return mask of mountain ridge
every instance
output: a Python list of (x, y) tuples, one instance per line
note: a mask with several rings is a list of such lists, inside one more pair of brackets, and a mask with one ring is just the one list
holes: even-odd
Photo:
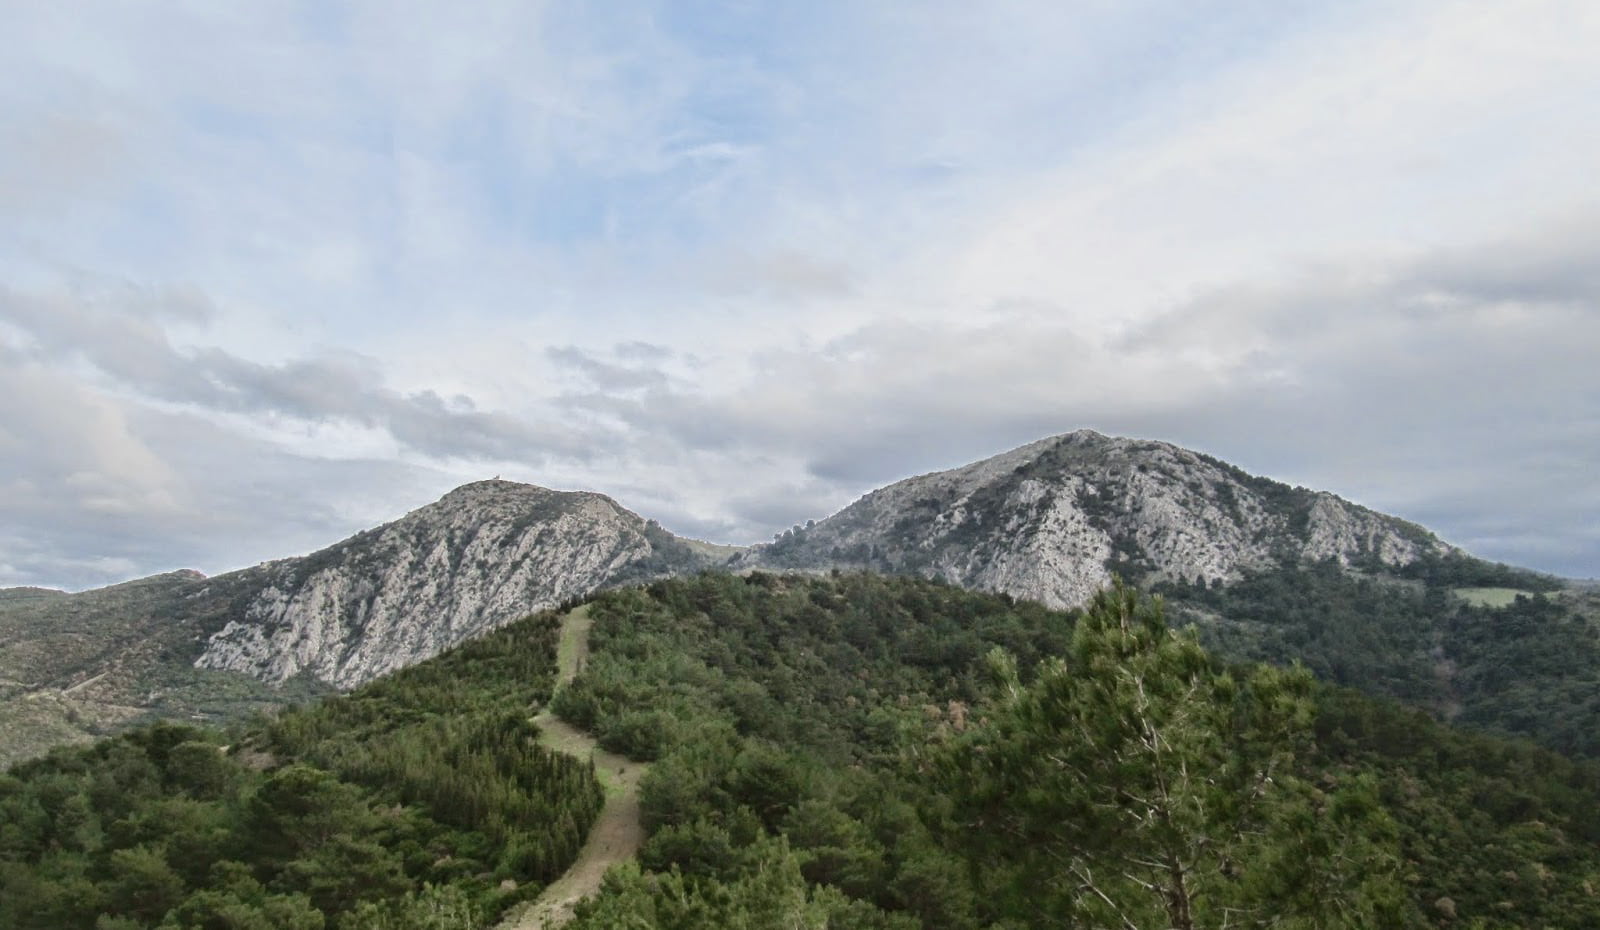
[[(24, 720), (40, 745), (103, 733), (148, 716), (224, 718), (330, 688), (343, 691), (423, 659), (521, 616), (610, 587), (708, 569), (817, 572), (838, 569), (913, 574), (1062, 607), (1074, 607), (1117, 575), (1138, 583), (1225, 586), (1279, 567), (1332, 559), (1348, 571), (1397, 571), (1420, 560), (1467, 556), (1422, 527), (1322, 493), (1257, 477), (1221, 460), (1160, 441), (1112, 437), (1084, 430), (1045, 438), (957, 468), (907, 478), (871, 492), (834, 514), (754, 547), (729, 547), (680, 538), (600, 492), (556, 490), (498, 479), (468, 483), (397, 518), (313, 552), (209, 577), (186, 569), (85, 592), (0, 594), (0, 722)], [(0, 763), (16, 754), (0, 745)]]

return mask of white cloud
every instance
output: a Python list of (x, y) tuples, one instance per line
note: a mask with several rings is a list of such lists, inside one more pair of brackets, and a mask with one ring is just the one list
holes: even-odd
[(1600, 156), (1600, 117), (1594, 106), (1600, 63), (1589, 51), (1600, 32), (1600, 11), (1587, 3), (1486, 3), (1399, 4), (1393, 16), (1364, 21), (1342, 34), (1298, 36), (1259, 60), (1246, 61), (1168, 99), (1132, 129), (1107, 141), (1090, 156), (1053, 173), (1019, 179), (1002, 208), (973, 222), (977, 236), (955, 240), (948, 254), (918, 263), (954, 270), (932, 279), (933, 288), (974, 306), (1006, 296), (1055, 300), (1105, 332), (1176, 303), (1196, 291), (1360, 249), (1377, 254), (1517, 231), (1589, 194), (1591, 167)]

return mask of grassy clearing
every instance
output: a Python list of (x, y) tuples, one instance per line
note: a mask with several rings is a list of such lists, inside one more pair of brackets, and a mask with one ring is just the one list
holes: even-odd
[(588, 636), (592, 621), (589, 615), (589, 605), (585, 604), (573, 609), (563, 620), (558, 641), (557, 658), (558, 673), (556, 684), (558, 688), (571, 682), (587, 658), (588, 652)]
[(713, 543), (696, 539), (682, 539), (681, 541), (692, 551), (702, 556), (721, 562), (725, 561), (746, 550), (749, 547)]
[(1452, 589), (1453, 593), (1473, 606), (1493, 608), (1505, 607), (1513, 603), (1517, 595), (1533, 597), (1533, 592), (1518, 589), (1502, 587), (1463, 587)]

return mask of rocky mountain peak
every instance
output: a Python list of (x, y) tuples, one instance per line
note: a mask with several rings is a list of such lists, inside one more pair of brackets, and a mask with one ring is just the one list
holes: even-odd
[(1005, 592), (1060, 607), (1080, 604), (1118, 573), (1136, 579), (1232, 580), (1246, 570), (1282, 559), (1359, 561), (1375, 559), (1390, 565), (1405, 564), (1426, 552), (1445, 552), (1451, 548), (1419, 527), (1320, 493), (1253, 476), (1218, 460), (1165, 442), (1105, 436), (1090, 429), (1041, 440), (966, 466), (903, 480), (871, 493), (809, 529), (788, 534), (741, 557), (743, 565), (807, 569), (844, 566), (924, 574), (964, 586)]
[(536, 485), (497, 478), (476, 481), (461, 485), (448, 492), (435, 502), (426, 505), (413, 513), (448, 508), (513, 506), (533, 500), (541, 500), (562, 497), (604, 496), (582, 491), (562, 491)]
[(395, 522), (400, 523), (470, 521), (513, 518), (532, 512), (588, 508), (589, 513), (625, 519), (634, 515), (605, 495), (587, 491), (567, 491), (495, 478), (468, 483), (451, 490), (438, 500), (412, 511)]
[(681, 541), (598, 493), (562, 491), (495, 479), (467, 484), (391, 523), (364, 532), (311, 555), (258, 566), (254, 593), (241, 612), (211, 636), (196, 666), (244, 672), (270, 682), (303, 674), (345, 688), (433, 655), (477, 633), (610, 584), (697, 569), (708, 561)]

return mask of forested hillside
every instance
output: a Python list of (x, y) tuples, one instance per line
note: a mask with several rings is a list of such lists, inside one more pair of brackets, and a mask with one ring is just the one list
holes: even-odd
[(815, 525), (798, 526), (738, 557), (736, 565), (805, 571), (852, 568), (938, 578), (957, 585), (1072, 607), (1116, 577), (1169, 597), (1176, 625), (1196, 625), (1207, 646), (1231, 661), (1305, 662), (1321, 679), (1415, 704), (1456, 725), (1531, 739), (1564, 753), (1592, 758), (1600, 753), (1600, 609), (1571, 582), (1474, 558), (1418, 526), (1315, 490), (1287, 485), (1169, 443), (1104, 436), (1082, 430), (1033, 443), (956, 469), (910, 478), (877, 490)]
[(552, 490), (499, 480), (472, 483), (400, 518), (311, 553), (210, 577), (186, 570), (75, 594), (23, 588), (0, 597), (0, 766), (39, 755), (53, 746), (108, 735), (153, 719), (211, 721), (222, 725), (314, 694), (352, 688), (533, 612), (608, 587), (701, 568), (726, 558), (718, 548), (678, 538), (600, 494)]
[[(1118, 587), (1075, 614), (923, 580), (868, 575), (783, 576), (709, 574), (607, 592), (588, 602), (593, 625), (583, 672), (552, 701), (555, 711), (611, 748), (653, 764), (640, 785), (646, 845), (576, 912), (578, 928), (760, 928), (1285, 927), (1600, 927), (1600, 770), (1527, 744), (1451, 730), (1418, 711), (1314, 680), (1306, 669), (1226, 663), (1165, 623), (1159, 603)], [(590, 768), (539, 750), (529, 715), (550, 697), (556, 614), (530, 618), (343, 697), (294, 711), (229, 736), (166, 724), (22, 765), (0, 780), (0, 928), (480, 928), (560, 872), (578, 848), (601, 798)]]
[(588, 766), (536, 746), (530, 711), (549, 697), (554, 665), (554, 617), (547, 613), (341, 697), (288, 713), (225, 740), (220, 732), (166, 724), (142, 728), (87, 748), (61, 749), (0, 776), (0, 927), (37, 930), (167, 928), (274, 930), (474, 926), (560, 875), (577, 851), (601, 802), (600, 788)]
[(1351, 569), (1331, 561), (1304, 564), (1288, 562), (1227, 585), (1164, 583), (1153, 586), (1171, 600), (1175, 622), (1194, 624), (1209, 647), (1231, 659), (1278, 663), (1304, 662), (1320, 679), (1420, 706), (1457, 726), (1527, 738), (1572, 757), (1600, 758), (1600, 621), (1578, 592), (1547, 576), (1455, 554), (1421, 559), (1399, 570), (1371, 563)]
[(0, 765), (152, 719), (226, 723), (263, 709), (368, 681), (533, 610), (604, 588), (715, 567), (808, 572), (867, 570), (922, 576), (1060, 606), (1076, 605), (1116, 577), (1169, 598), (1174, 626), (1195, 626), (1207, 648), (1230, 661), (1303, 662), (1322, 680), (1405, 701), (1455, 725), (1530, 739), (1574, 757), (1600, 756), (1600, 599), (1565, 581), (1472, 558), (1418, 526), (1319, 492), (1288, 486), (1171, 444), (1077, 432), (1036, 442), (958, 469), (897, 481), (823, 520), (746, 551), (683, 540), (599, 494), (556, 491), (497, 480), (466, 485), (402, 518), (311, 554), (208, 579), (185, 571), (74, 595), (28, 588), (0, 598)]
[[(559, 711), (627, 751), (658, 759), (642, 788), (649, 835), (637, 872), (618, 873), (579, 919), (582, 927), (816, 926), (873, 927), (1223, 926), (1219, 910), (1256, 915), (1255, 927), (1600, 926), (1600, 774), (1525, 744), (1454, 732), (1418, 713), (1310, 681), (1303, 673), (1227, 667), (1163, 626), (1155, 608), (1124, 593), (1091, 609), (1090, 620), (928, 582), (860, 575), (829, 578), (755, 576), (743, 579), (712, 575), (601, 595), (593, 604), (593, 653), (586, 674), (556, 702)], [(1169, 911), (1173, 860), (1187, 878), (1188, 925)], [(1142, 823), (1136, 813), (1165, 809), (1166, 822)], [(1182, 788), (1165, 776), (1186, 772), (1192, 783)], [(1151, 745), (1175, 748), (1165, 759)]]

